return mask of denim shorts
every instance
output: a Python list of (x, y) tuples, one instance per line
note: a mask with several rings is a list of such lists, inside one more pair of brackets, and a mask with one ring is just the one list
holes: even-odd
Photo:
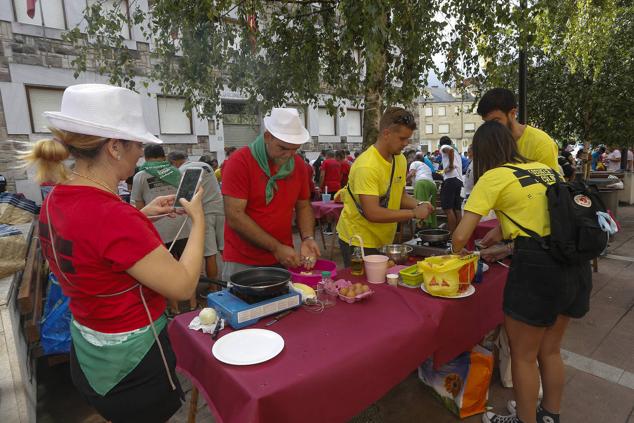
[(514, 319), (535, 326), (543, 327), (552, 326), (560, 314), (575, 318), (581, 318), (588, 312), (590, 296), (592, 288), (592, 275), (589, 261), (573, 265), (562, 264), (553, 259), (547, 251), (543, 250), (537, 242), (527, 237), (519, 237), (515, 239), (512, 262), (504, 292), (503, 310), (505, 314)]

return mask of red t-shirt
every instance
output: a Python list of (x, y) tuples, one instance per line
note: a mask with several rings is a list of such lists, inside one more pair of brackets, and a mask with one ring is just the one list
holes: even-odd
[[(69, 307), (74, 318), (81, 324), (97, 331), (108, 333), (126, 332), (146, 326), (150, 323), (142, 302), (138, 287), (119, 295), (104, 298), (94, 296), (119, 292), (139, 283), (125, 271), (163, 243), (152, 223), (139, 211), (112, 194), (94, 187), (59, 185), (47, 197), (42, 206), (39, 221), (39, 234), (43, 253), (62, 287), (64, 294), (70, 298)], [(153, 320), (157, 319), (165, 310), (165, 298), (144, 286), (143, 293)], [(53, 237), (60, 266), (72, 285), (62, 276), (54, 258), (50, 240), (47, 213), (47, 205), (52, 223)]]
[[(266, 206), (265, 189), (268, 178), (251, 153), (249, 147), (243, 147), (232, 155), (230, 160), (226, 165), (223, 172), (222, 194), (247, 201), (246, 214), (268, 233), (282, 243), (292, 247), (292, 219), (296, 201), (309, 199), (309, 191), (307, 169), (299, 155), (294, 156), (295, 163), (293, 172), (285, 178), (276, 181), (278, 189), (270, 203)], [(250, 265), (272, 265), (278, 262), (270, 251), (258, 248), (242, 237), (237, 233), (225, 221), (225, 248), (223, 254), (223, 260)], [(270, 161), (268, 162), (273, 176), (277, 169)]]
[(322, 191), (323, 193), (323, 188), (328, 187), (328, 192), (333, 194), (337, 192), (341, 187), (341, 181), (342, 175), (341, 164), (335, 159), (327, 159), (322, 162), (321, 167), (321, 172), (323, 172), (324, 178), (323, 182)]
[(343, 187), (347, 184), (351, 166), (350, 162), (346, 160), (345, 160), (341, 162), (341, 171), (342, 175), (341, 182), (341, 186)]

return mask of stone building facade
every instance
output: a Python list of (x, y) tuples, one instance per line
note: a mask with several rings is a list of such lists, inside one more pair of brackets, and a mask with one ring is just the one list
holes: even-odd
[(465, 152), (472, 141), (474, 132), (483, 122), (481, 118), (475, 111), (475, 98), (470, 94), (460, 94), (449, 88), (437, 86), (428, 87), (428, 96), (419, 99), (418, 108), (419, 119), (418, 140), (423, 151), (433, 151), (437, 149), (439, 141), (442, 136), (449, 136), (460, 151)]

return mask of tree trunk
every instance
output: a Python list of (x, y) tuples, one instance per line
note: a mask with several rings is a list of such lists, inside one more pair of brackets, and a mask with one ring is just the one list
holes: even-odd
[[(383, 97), (387, 67), (387, 46), (382, 31), (372, 31), (373, 39), (369, 40), (365, 50), (365, 62), (366, 66), (364, 103), (363, 136), (363, 148), (365, 149), (376, 142), (379, 132), (379, 124), (383, 110)], [(381, 16), (381, 22), (377, 22), (378, 25), (385, 26), (388, 20), (387, 13)]]

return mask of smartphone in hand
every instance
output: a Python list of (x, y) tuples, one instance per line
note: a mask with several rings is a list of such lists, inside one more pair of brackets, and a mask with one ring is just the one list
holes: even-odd
[(176, 195), (174, 206), (175, 209), (182, 208), (182, 206), (179, 201), (180, 198), (184, 198), (188, 201), (191, 201), (199, 186), (201, 181), (203, 169), (202, 167), (188, 167), (182, 176)]

